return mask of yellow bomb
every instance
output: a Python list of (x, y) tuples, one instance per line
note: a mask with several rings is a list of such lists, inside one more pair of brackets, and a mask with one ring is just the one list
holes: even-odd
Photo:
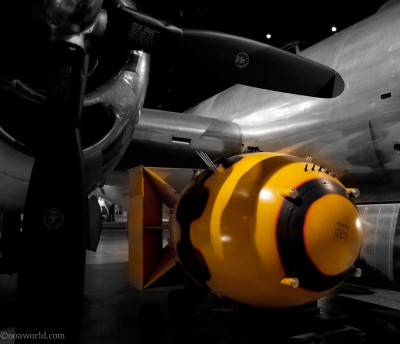
[(187, 273), (199, 284), (218, 294), (252, 306), (266, 308), (290, 308), (310, 303), (325, 295), (343, 281), (359, 255), (362, 241), (361, 221), (356, 207), (351, 198), (353, 194), (324, 169), (292, 156), (273, 153), (255, 153), (232, 157), (216, 170), (204, 170), (194, 181), (183, 190), (179, 202), (175, 205), (171, 221), (172, 242), (179, 259)]

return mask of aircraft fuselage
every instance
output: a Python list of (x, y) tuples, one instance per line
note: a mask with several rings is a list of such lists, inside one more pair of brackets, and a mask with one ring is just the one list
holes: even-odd
[(188, 113), (221, 119), (230, 120), (239, 126), (242, 137), (243, 149), (258, 149), (262, 151), (279, 152), (306, 158), (311, 156), (315, 163), (322, 164), (336, 175), (344, 184), (361, 189), (361, 197), (358, 202), (394, 202), (400, 200), (400, 137), (398, 133), (400, 126), (398, 119), (400, 115), (400, 45), (397, 32), (400, 27), (400, 3), (393, 3), (374, 15), (343, 31), (338, 33), (302, 52), (303, 56), (331, 67), (340, 73), (345, 82), (345, 91), (339, 96), (332, 99), (324, 99), (293, 95), (236, 85), (191, 109)]

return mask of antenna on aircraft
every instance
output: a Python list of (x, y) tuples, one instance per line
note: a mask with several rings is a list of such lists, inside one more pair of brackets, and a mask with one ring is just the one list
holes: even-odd
[(294, 41), (296, 42), (288, 43), (281, 48), (283, 50), (288, 51), (294, 48), (296, 54), (299, 54), (300, 52), (299, 45), (307, 42), (298, 41)]
[(205, 152), (200, 151), (196, 151), (196, 152), (202, 160), (206, 165), (209, 170), (217, 170), (218, 168), (211, 159)]

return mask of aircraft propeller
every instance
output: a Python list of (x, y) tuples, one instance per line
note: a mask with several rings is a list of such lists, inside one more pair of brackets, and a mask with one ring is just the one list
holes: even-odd
[[(22, 236), (22, 254), (18, 286), (18, 307), (17, 332), (23, 334), (46, 333), (60, 334), (65, 336), (63, 342), (74, 343), (78, 342), (81, 303), (83, 292), (87, 226), (88, 222), (88, 198), (85, 184), (84, 165), (80, 133), (80, 126), (82, 109), (88, 72), (88, 56), (85, 32), (93, 26), (99, 16), (102, 0), (74, 1), (74, 7), (68, 7), (72, 2), (46, 1), (43, 10), (47, 15), (51, 31), (47, 54), (47, 100), (35, 151), (35, 160), (31, 176), (25, 205)], [(36, 338), (35, 342), (39, 342), (44, 338)]]

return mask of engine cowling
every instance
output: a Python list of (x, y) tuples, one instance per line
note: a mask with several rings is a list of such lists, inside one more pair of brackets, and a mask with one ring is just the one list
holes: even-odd
[(361, 221), (350, 191), (322, 167), (307, 163), (296, 157), (272, 153), (255, 153), (229, 158), (229, 163), (214, 170), (204, 171), (190, 184), (183, 191), (179, 202), (175, 205), (171, 219), (171, 234), (174, 247), (181, 263), (188, 274), (199, 284), (218, 294), (249, 305), (266, 308), (286, 308), (299, 306), (314, 301), (328, 293), (343, 281), (359, 255), (362, 239)]
[[(146, 94), (149, 76), (150, 56), (142, 51), (127, 49), (113, 39), (113, 30), (105, 32), (108, 20), (102, 7), (102, 1), (93, 0), (89, 1), (76, 0), (72, 1), (38, 1), (26, 2), (26, 6), (8, 4), (0, 9), (0, 30), (5, 49), (0, 58), (0, 102), (1, 106), (0, 127), (0, 206), (2, 210), (21, 211), (24, 207), (27, 190), (35, 157), (43, 130), (47, 125), (46, 109), (49, 65), (51, 57), (47, 51), (50, 40), (68, 39), (85, 31), (88, 36), (89, 73), (83, 105), (80, 129), (85, 168), (86, 184), (88, 194), (103, 184), (123, 156), (131, 141)], [(11, 33), (6, 29), (18, 22)], [(80, 45), (79, 40), (75, 37), (74, 44)], [(31, 52), (27, 61), (25, 51)], [(129, 2), (127, 6), (134, 6)]]

